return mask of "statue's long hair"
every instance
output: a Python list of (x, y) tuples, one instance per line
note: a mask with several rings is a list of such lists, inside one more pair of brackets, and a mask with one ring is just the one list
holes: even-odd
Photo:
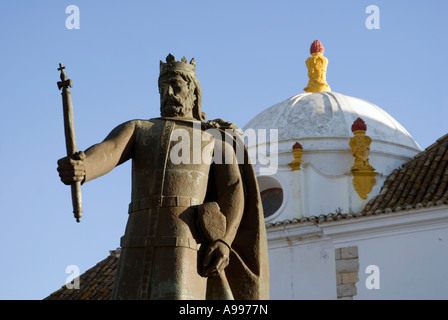
[(194, 94), (196, 97), (195, 103), (193, 109), (193, 117), (202, 122), (206, 122), (206, 113), (202, 112), (202, 91), (201, 86), (196, 76), (189, 73), (185, 73), (184, 75), (187, 79), (188, 82), (193, 83), (194, 87)]

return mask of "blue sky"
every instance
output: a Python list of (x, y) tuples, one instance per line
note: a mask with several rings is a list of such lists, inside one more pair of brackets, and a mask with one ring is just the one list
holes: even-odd
[[(446, 17), (448, 2), (430, 0), (406, 1), (322, 0), (318, 3), (309, 1), (160, 1), (24, 1), (0, 0), (0, 110), (2, 119), (0, 149), (2, 176), (0, 190), (1, 217), (0, 230), (0, 299), (42, 299), (61, 287), (70, 275), (65, 272), (68, 265), (77, 265), (82, 273), (107, 256), (109, 250), (117, 248), (125, 227), (130, 196), (130, 162), (118, 167), (107, 175), (82, 186), (84, 217), (79, 225), (73, 218), (69, 188), (60, 182), (56, 169), (56, 161), (65, 155), (61, 97), (56, 83), (59, 79), (58, 63), (62, 62), (74, 84), (72, 91), (78, 147), (81, 151), (101, 140), (117, 125), (129, 119), (159, 117), (159, 100), (157, 84), (159, 62), (171, 53), (179, 59), (184, 55), (189, 59), (195, 56), (198, 77), (203, 90), (203, 108), (209, 119), (224, 118), (242, 127), (255, 115), (270, 106), (302, 92), (307, 83), (306, 59), (312, 42), (318, 38), (325, 47), (325, 55), (329, 60), (327, 79), (333, 91), (367, 100), (380, 106), (402, 124), (424, 149), (447, 133), (448, 104), (445, 76), (448, 72), (447, 52), (448, 44)], [(367, 6), (372, 4), (380, 8), (380, 29), (368, 30), (365, 25)], [(76, 4), (80, 11), (80, 29), (66, 29), (66, 8)]]

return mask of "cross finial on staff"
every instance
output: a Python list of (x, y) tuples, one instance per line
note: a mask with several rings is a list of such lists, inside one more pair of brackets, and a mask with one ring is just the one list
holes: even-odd
[(66, 67), (61, 64), (63, 63), (59, 63), (59, 67), (57, 70), (61, 71), (60, 77), (61, 81), (59, 82), (58, 83), (58, 88), (60, 89), (64, 87), (72, 87), (72, 81), (69, 79), (67, 79), (67, 76), (64, 70)]

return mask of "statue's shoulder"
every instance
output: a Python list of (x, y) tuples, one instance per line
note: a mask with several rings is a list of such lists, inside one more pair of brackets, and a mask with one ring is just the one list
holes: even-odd
[(218, 129), (222, 131), (233, 131), (238, 133), (242, 133), (241, 131), (236, 124), (219, 118), (218, 119), (210, 120), (206, 122), (203, 123), (203, 128), (206, 129), (214, 129), (212, 128)]
[[(221, 138), (223, 142), (230, 145), (238, 150), (245, 150), (246, 148), (244, 141), (244, 132), (234, 123), (221, 119), (211, 120), (203, 123), (203, 127), (206, 131), (207, 129), (218, 130), (221, 134)], [(247, 160), (242, 160), (242, 164)]]
[(163, 120), (156, 118), (152, 118), (150, 119), (136, 119), (128, 121), (129, 124), (135, 127), (136, 130), (147, 130), (153, 127), (161, 122)]

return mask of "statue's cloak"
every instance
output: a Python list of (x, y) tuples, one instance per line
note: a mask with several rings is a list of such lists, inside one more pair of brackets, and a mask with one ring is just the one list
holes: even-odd
[[(218, 119), (207, 123), (211, 127), (217, 128), (222, 134), (223, 138), (226, 136), (233, 141), (234, 150), (244, 150), (244, 160), (239, 162), (239, 167), (244, 187), (244, 209), (242, 219), (231, 247), (230, 260), (229, 264), (226, 268), (224, 280), (209, 279), (213, 283), (212, 298), (228, 297), (225, 291), (229, 289), (229, 286), (234, 299), (239, 300), (264, 300), (269, 299), (269, 267), (266, 231), (262, 204), (258, 184), (253, 166), (250, 160), (248, 152), (238, 130), (230, 123)], [(209, 185), (213, 185), (220, 182), (213, 181), (209, 181)], [(208, 194), (209, 197), (213, 198), (214, 194)], [(213, 175), (210, 175), (212, 180)]]

